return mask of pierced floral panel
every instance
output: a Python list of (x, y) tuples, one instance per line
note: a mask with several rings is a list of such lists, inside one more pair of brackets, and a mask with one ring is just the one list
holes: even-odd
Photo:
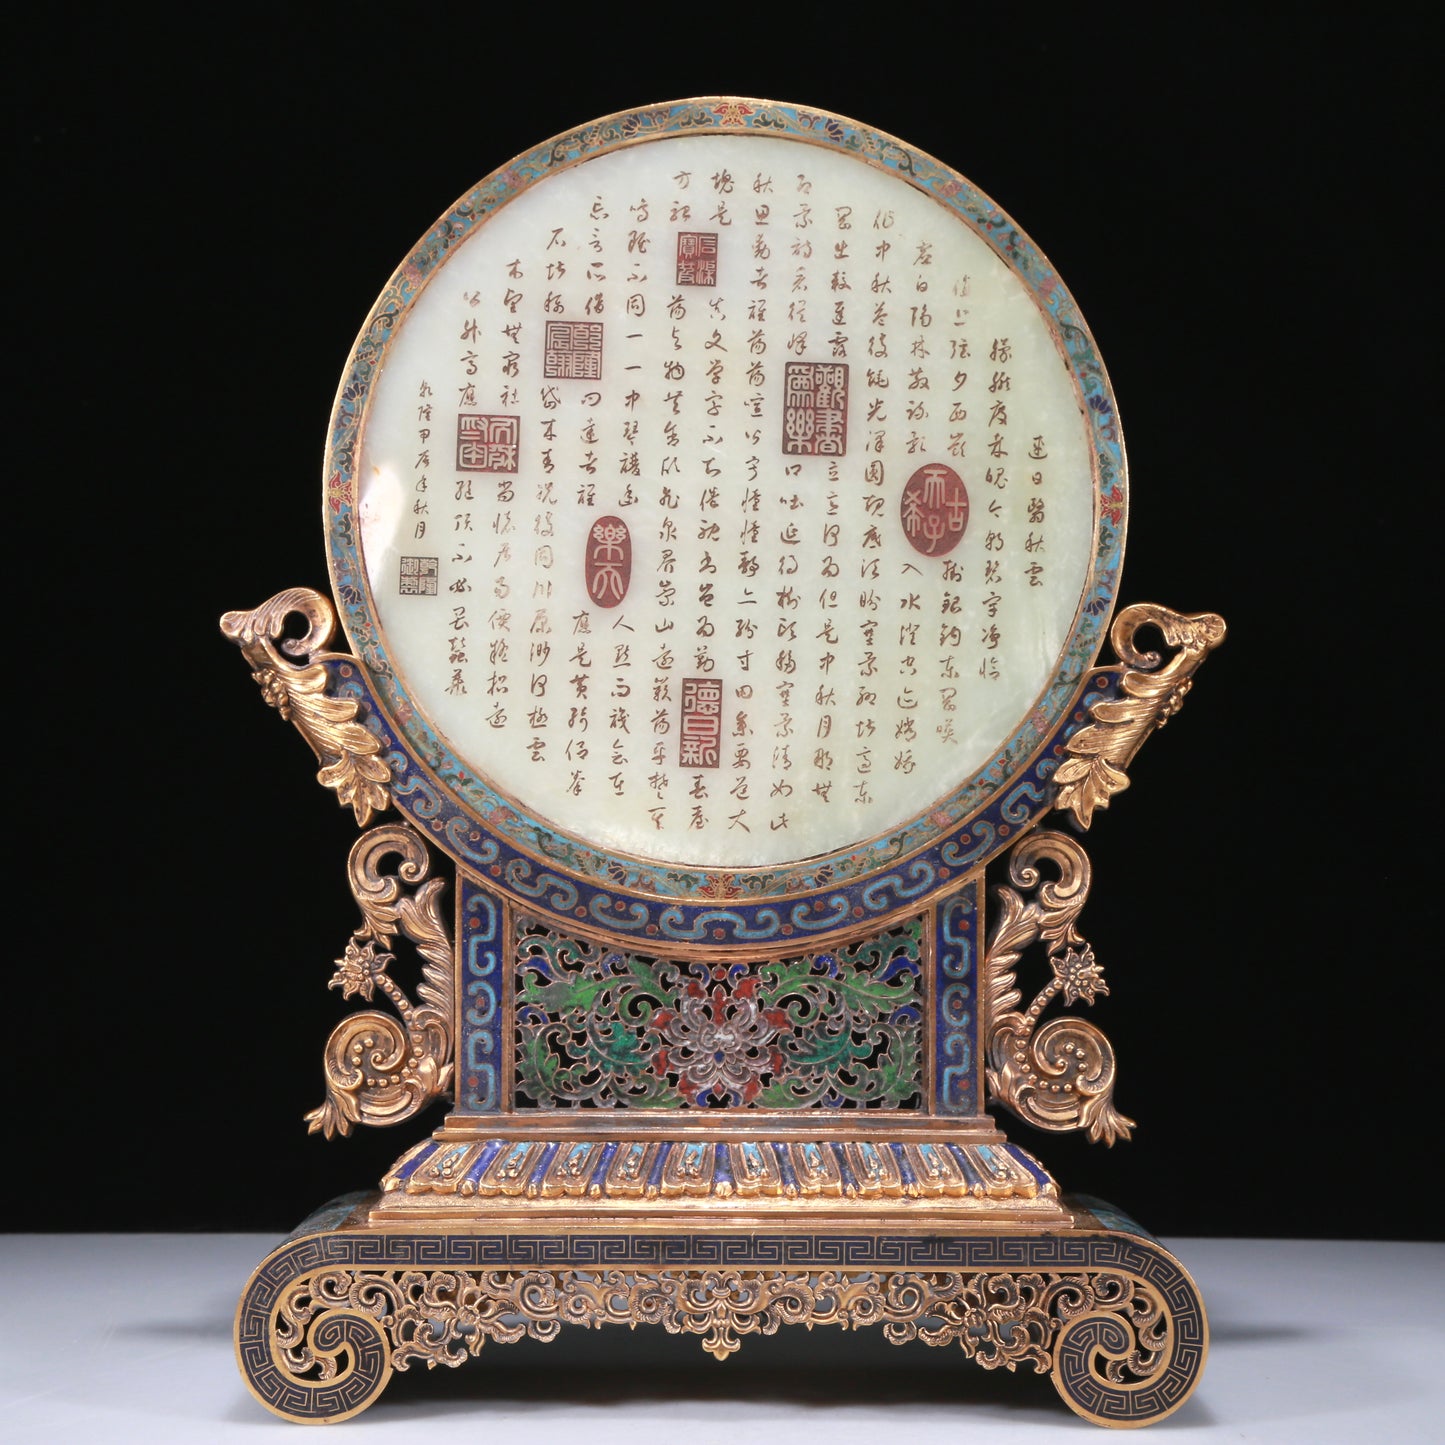
[(830, 952), (759, 963), (665, 960), (559, 934), (533, 916), (517, 918), (515, 947), (516, 1103), (519, 1107), (752, 1107), (770, 1109), (921, 1108), (923, 1064), (922, 921), (913, 919), (866, 940)]

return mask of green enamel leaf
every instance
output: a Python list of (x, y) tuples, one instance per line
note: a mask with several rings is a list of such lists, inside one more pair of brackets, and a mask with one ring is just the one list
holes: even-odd
[(650, 1056), (642, 1047), (641, 1038), (614, 1020), (592, 1019), (588, 1021), (585, 1050), (587, 1058), (608, 1070), (625, 1074), (635, 1070), (647, 1070)]
[(626, 1102), (629, 1107), (648, 1108), (671, 1108), (680, 1107), (687, 1101), (667, 1080), (650, 1073), (646, 1073), (639, 1076), (630, 1077), (626, 1082)]
[(903, 977), (887, 982), (880, 981), (863, 971), (842, 972), (833, 985), (841, 1001), (853, 1010), (878, 1016), (890, 1015), (895, 1009), (913, 1001), (917, 994), (912, 977)]
[(537, 973), (528, 972), (517, 992), (516, 998), (518, 1006), (534, 1006), (551, 1016), (559, 1016), (573, 1011), (592, 1012), (599, 997), (607, 987), (607, 981), (580, 974), (568, 974), (549, 982), (543, 982)]
[(790, 1076), (774, 1077), (760, 1092), (757, 1101), (760, 1107), (774, 1109), (797, 1109), (812, 1106), (826, 1091), (826, 1084), (824, 1080), (806, 1081)]
[(889, 1045), (872, 1070), (873, 1092), (880, 1102), (898, 1105), (917, 1094), (921, 1084), (921, 1050), (917, 1027), (897, 1029), (888, 1028)]
[(517, 1063), (520, 1085), (523, 1092), (542, 1105), (555, 1104), (556, 1084), (561, 1064), (547, 1046), (544, 1036), (539, 1033), (525, 1033), (519, 1040)]

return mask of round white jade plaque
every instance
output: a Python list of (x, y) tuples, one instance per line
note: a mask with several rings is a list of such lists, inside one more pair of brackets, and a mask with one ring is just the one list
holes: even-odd
[(1089, 410), (1047, 301), (945, 195), (849, 148), (763, 133), (714, 131), (645, 137), (537, 174), (500, 173), (501, 204), (461, 232), (389, 325), (348, 458), (368, 608), (400, 694), (465, 772), (535, 824), (608, 852), (703, 868), (774, 866), (850, 848), (932, 812), (946, 826), (948, 804), (1036, 714), (1076, 645), (1082, 607), (1098, 584), (1098, 466)]

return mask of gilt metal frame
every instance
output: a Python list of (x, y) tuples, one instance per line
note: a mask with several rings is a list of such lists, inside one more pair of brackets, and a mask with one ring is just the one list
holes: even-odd
[[(362, 828), (347, 867), (360, 918), (336, 961), (330, 987), (366, 1006), (339, 1021), (323, 1049), (324, 1097), (305, 1117), (325, 1137), (408, 1120), (439, 1098), (455, 1101), (443, 1125), (404, 1152), (375, 1191), (319, 1212), (257, 1269), (237, 1312), (237, 1356), (249, 1387), (270, 1410), (297, 1421), (346, 1419), (377, 1396), (393, 1369), (459, 1363), (488, 1341), (553, 1337), (562, 1324), (652, 1323), (698, 1335), (718, 1359), (784, 1323), (880, 1325), (891, 1342), (953, 1343), (984, 1365), (1047, 1371), (1071, 1409), (1101, 1424), (1143, 1424), (1174, 1411), (1194, 1388), (1208, 1348), (1204, 1310), (1182, 1266), (1130, 1221), (1098, 1202), (1074, 1200), (985, 1113), (985, 1096), (1034, 1127), (1113, 1144), (1133, 1127), (1114, 1104), (1115, 1053), (1102, 1031), (1065, 1010), (1110, 991), (1079, 925), (1092, 877), (1078, 838), (1122, 789), (1142, 741), (1174, 715), (1225, 624), (1147, 604), (1124, 608), (1111, 624), (1117, 664), (1090, 666), (1117, 579), (1123, 520), (1122, 452), (1101, 372), (1067, 294), (1009, 220), (970, 189), (959, 199), (1069, 324), (1074, 365), (1097, 382), (1101, 553), (1082, 632), (1042, 709), (967, 789), (913, 828), (795, 870), (662, 870), (532, 828), (458, 769), (408, 708), (369, 624), (358, 656), (332, 647), (337, 618), (328, 599), (301, 587), (221, 619), (269, 703), (300, 730), (319, 761), (318, 777)], [(563, 162), (664, 126), (789, 126), (817, 144), (851, 145), (956, 199), (960, 178), (888, 138), (797, 108), (720, 100), (629, 114), (552, 143)], [(353, 383), (373, 369), (383, 341), (367, 339), (425, 277), (413, 261), (383, 297), (355, 353)], [(346, 531), (354, 498), (340, 471), (328, 483), (328, 526)], [(336, 434), (351, 436), (362, 386), (341, 389)], [(483, 183), (452, 220), (467, 226), (496, 198)], [(1047, 971), (1025, 1008), (1021, 973), (1032, 949)], [(339, 575), (339, 594), (356, 614), (359, 584)], [(988, 901), (985, 870), (996, 859), (1007, 873)], [(1142, 628), (1161, 636), (1168, 656), (1136, 645)]]

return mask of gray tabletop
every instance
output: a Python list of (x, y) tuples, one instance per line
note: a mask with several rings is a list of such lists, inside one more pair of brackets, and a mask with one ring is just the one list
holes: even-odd
[[(1069, 1414), (1046, 1377), (987, 1373), (952, 1350), (889, 1346), (877, 1330), (785, 1329), (773, 1338), (747, 1338), (740, 1353), (722, 1365), (704, 1355), (696, 1338), (615, 1329), (566, 1331), (552, 1344), (490, 1345), (462, 1369), (399, 1373), (372, 1409), (335, 1429), (373, 1439), (416, 1439), (421, 1426), (495, 1440), (504, 1428), (540, 1440), (686, 1440), (688, 1445), (827, 1441), (831, 1445), (877, 1445), (891, 1436), (918, 1445), (937, 1442), (1088, 1439), (1095, 1428)], [(0, 1235), (5, 1305), (0, 1320), (0, 1439), (91, 1442), (301, 1439), (301, 1427), (275, 1420), (251, 1397), (237, 1373), (231, 1345), (232, 1316), (246, 1277), (276, 1240), (260, 1235)], [(1163, 1440), (1445, 1442), (1445, 1244), (1280, 1241), (1184, 1240), (1167, 1243), (1198, 1281), (1212, 1321), (1211, 1355), (1198, 1390), (1176, 1415), (1150, 1428)]]

